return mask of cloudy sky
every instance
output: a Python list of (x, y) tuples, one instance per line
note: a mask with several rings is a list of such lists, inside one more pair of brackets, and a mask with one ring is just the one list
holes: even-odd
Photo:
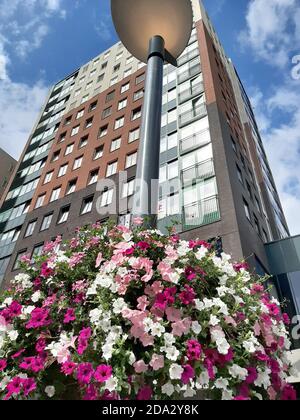
[[(208, 10), (227, 53), (233, 60), (252, 101), (270, 162), (277, 184), (292, 233), (296, 235), (300, 233), (300, 152), (300, 64), (300, 29), (300, 0), (204, 0)], [(117, 40), (111, 22), (109, 8), (109, 0), (0, 0), (0, 146), (18, 159), (42, 104), (51, 85), (107, 48)]]

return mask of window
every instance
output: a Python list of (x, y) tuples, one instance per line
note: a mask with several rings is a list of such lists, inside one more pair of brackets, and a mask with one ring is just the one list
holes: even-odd
[(179, 195), (180, 194), (176, 194), (169, 196), (162, 199), (159, 203), (159, 213), (158, 217), (159, 219), (163, 219), (164, 217), (173, 216), (179, 214), (180, 214)]
[(25, 234), (25, 238), (29, 238), (28, 237), (33, 235), (34, 229), (35, 229), (37, 220), (33, 220), (33, 221), (28, 223), (27, 228)]
[(70, 181), (66, 190), (66, 195), (69, 195), (75, 192), (76, 189), (77, 179)]
[(85, 128), (87, 129), (91, 127), (92, 127), (93, 121), (93, 117), (89, 118), (87, 121), (86, 119)]
[(92, 76), (95, 74), (97, 70), (95, 69), (93, 69), (90, 73), (90, 77), (94, 77)]
[(129, 82), (125, 84), (123, 86), (122, 84), (121, 90), (121, 94), (122, 94), (128, 91), (130, 87), (130, 83)]
[(18, 270), (20, 267), (20, 263), (23, 256), (24, 258), (25, 254), (26, 256), (27, 250), (23, 250), (19, 252), (18, 253), (16, 259), (14, 263), (13, 270)]
[(256, 216), (255, 215), (253, 216), (254, 220), (254, 224), (256, 232), (260, 235), (261, 234), (259, 222)]
[(127, 65), (133, 62), (133, 56), (132, 55), (130, 56), (126, 59), (126, 65)]
[(161, 139), (161, 147), (160, 149), (161, 153), (176, 147), (178, 146), (178, 136), (177, 132), (175, 132)]
[(61, 150), (54, 152), (53, 156), (52, 157), (51, 162), (54, 162), (58, 160), (59, 159), (60, 151)]
[(110, 86), (112, 86), (118, 82), (118, 76), (116, 76), (112, 78), (110, 82)]
[(126, 156), (126, 161), (125, 168), (127, 169), (131, 167), (136, 165), (137, 161), (137, 152), (130, 154)]
[(65, 133), (67, 132), (63, 133), (60, 135), (58, 143), (61, 143), (65, 141), (67, 133)]
[(84, 109), (80, 110), (77, 114), (76, 119), (80, 119), (84, 114), (85, 110)]
[(106, 103), (107, 103), (114, 99), (115, 93), (115, 91), (111, 91), (113, 92), (108, 93), (106, 97)]
[(103, 81), (104, 77), (104, 74), (102, 74), (98, 76), (97, 83), (101, 83), (99, 82)]
[(160, 182), (165, 182), (166, 180), (170, 180), (178, 177), (178, 161), (176, 160), (161, 167), (160, 170)]
[(58, 173), (58, 177), (62, 177), (62, 176), (66, 175), (68, 167), (68, 164), (64, 164), (66, 165), (61, 166)]
[(83, 215), (91, 212), (92, 210), (94, 196), (90, 196), (92, 197), (85, 198), (83, 201), (81, 211), (81, 215)]
[(244, 200), (243, 201), (245, 214), (246, 214), (247, 219), (251, 222), (251, 219), (249, 207), (248, 203)]
[(136, 80), (136, 85), (144, 81), (145, 79), (145, 73), (143, 73), (143, 74), (137, 77)]
[(82, 104), (88, 101), (89, 97), (89, 94), (88, 94), (84, 96), (83, 97), (81, 101), (81, 105)]
[(87, 83), (85, 90), (89, 90), (93, 84), (93, 81), (91, 81)]
[(128, 68), (130, 69), (126, 69), (124, 72), (124, 79), (129, 76), (130, 76), (132, 72), (132, 68)]
[(134, 93), (134, 99), (133, 97), (134, 101), (140, 100), (139, 99), (143, 98), (144, 94), (144, 89), (142, 89)]
[(70, 124), (72, 120), (72, 116), (70, 116), (66, 118), (64, 124), (65, 125), (69, 125)]
[(113, 197), (114, 191), (113, 189), (109, 189), (109, 190), (103, 192), (101, 196), (101, 207), (106, 207), (110, 205), (113, 201)]
[(112, 107), (111, 107), (104, 109), (102, 113), (102, 119), (104, 119), (108, 117), (112, 114)]
[(74, 135), (78, 134), (80, 127), (80, 125), (77, 126), (72, 129), (71, 136), (76, 136)]
[(81, 167), (83, 159), (83, 156), (76, 158), (73, 165), (73, 170), (79, 169)]
[(122, 100), (118, 103), (118, 110), (122, 110), (123, 109), (127, 106), (127, 102), (128, 102), (127, 98)]
[(122, 137), (118, 138), (112, 141), (110, 151), (113, 152), (117, 150), (121, 147), (121, 138)]
[(45, 176), (44, 180), (44, 184), (46, 184), (50, 182), (51, 182), (53, 175), (54, 172), (52, 171), (50, 172), (48, 172)]
[(118, 129), (124, 126), (124, 123), (125, 119), (126, 118), (122, 117), (120, 118), (115, 121), (115, 125), (114, 128), (117, 129)]
[(126, 198), (132, 196), (134, 193), (134, 189), (135, 181), (134, 179), (129, 181), (128, 182), (123, 184), (122, 194), (122, 198)]
[(115, 65), (113, 69), (113, 72), (118, 72), (120, 69), (120, 63), (119, 63)]
[(78, 97), (79, 96), (81, 92), (81, 88), (77, 90), (76, 89), (74, 96), (74, 97)]
[(67, 222), (69, 216), (70, 210), (70, 206), (63, 207), (60, 211), (58, 219), (57, 224), (61, 224)]
[(93, 159), (95, 160), (99, 159), (103, 157), (103, 146), (99, 146), (101, 147), (96, 148), (94, 152), (94, 156)]
[(107, 135), (108, 131), (108, 125), (101, 127), (99, 130), (98, 138), (105, 137), (103, 136)]
[(116, 61), (120, 60), (121, 59), (123, 55), (123, 51), (119, 52), (116, 56)]
[(46, 196), (46, 194), (42, 194), (44, 195), (40, 195), (37, 199), (35, 207), (35, 209), (42, 207)]
[(131, 143), (139, 139), (140, 135), (140, 128), (137, 128), (129, 132), (129, 143)]
[(53, 190), (51, 195), (50, 202), (54, 202), (54, 201), (58, 200), (59, 196), (60, 196), (61, 188), (62, 187), (59, 187)]
[(163, 102), (162, 100), (163, 105), (164, 105), (173, 101), (177, 99), (177, 93), (176, 88), (173, 89), (167, 92), (163, 95)]
[(66, 156), (72, 153), (74, 149), (74, 143), (73, 143), (69, 145), (68, 145), (65, 152), (65, 156)]
[(177, 121), (177, 110), (176, 108), (170, 111), (165, 114), (162, 115), (162, 127), (166, 126), (167, 125)]
[(98, 102), (96, 101), (92, 103), (89, 108), (89, 112), (90, 112), (94, 111), (97, 107)]
[(40, 231), (44, 231), (49, 229), (52, 221), (53, 215), (53, 213), (46, 215), (43, 220)]
[(117, 173), (118, 161), (114, 161), (116, 162), (109, 163), (107, 166), (107, 169), (106, 176), (109, 177)]
[(238, 165), (236, 166), (237, 170), (237, 175), (239, 180), (241, 184), (244, 184), (242, 175), (242, 171), (241, 170), (238, 166)]
[(79, 83), (83, 83), (85, 79), (85, 76), (83, 76), (79, 79)]
[(236, 143), (232, 137), (231, 136), (232, 147), (235, 153), (237, 154), (237, 148)]
[(81, 138), (79, 145), (79, 149), (83, 148), (84, 147), (88, 144), (88, 136), (84, 136), (86, 137)]
[(88, 185), (90, 185), (94, 184), (98, 182), (98, 179), (99, 169), (97, 169), (92, 171), (91, 171), (89, 175)]
[(44, 243), (43, 243), (36, 245), (33, 250), (32, 254), (32, 258), (34, 257), (38, 257), (42, 255), (44, 246)]
[(252, 197), (252, 191), (249, 183), (246, 181), (247, 190), (250, 198), (252, 199), (253, 195)]
[(142, 111), (141, 107), (138, 108), (132, 111), (131, 119), (132, 121), (137, 119), (141, 117), (142, 113)]
[(108, 63), (106, 62), (104, 62), (101, 67), (102, 70), (104, 70), (107, 66)]

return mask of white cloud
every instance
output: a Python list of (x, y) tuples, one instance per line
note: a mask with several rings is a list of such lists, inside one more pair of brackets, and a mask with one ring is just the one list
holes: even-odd
[(250, 47), (255, 53), (256, 57), (267, 61), (268, 63), (283, 68), (289, 61), (289, 55), (297, 43), (300, 39), (300, 26), (299, 22), (300, 10), (300, 5), (299, 0), (250, 0), (249, 3), (246, 18), (247, 27), (240, 35), (240, 41), (243, 47), (247, 48)]
[(48, 88), (41, 81), (31, 86), (25, 84), (15, 83), (9, 80), (0, 82), (0, 146), (16, 158), (19, 158), (20, 155), (36, 120), (39, 112), (48, 92)]
[[(285, 82), (284, 86), (274, 88), (273, 92), (270, 96), (266, 97), (257, 89), (254, 90), (255, 95), (253, 101), (258, 122), (260, 126), (268, 158), (282, 202), (291, 232), (296, 235), (300, 233), (300, 219), (294, 216), (300, 214), (300, 172), (299, 168), (300, 154), (300, 105), (299, 101), (300, 89), (300, 85), (291, 80)], [(278, 119), (278, 112), (281, 116), (281, 120)], [(277, 122), (283, 120), (283, 117), (285, 122)]]
[(63, 0), (1, 0), (0, 15), (0, 136), (0, 146), (18, 159), (22, 151), (48, 93), (49, 88), (43, 81), (38, 81), (30, 85), (13, 81), (10, 76), (10, 66), (16, 64), (13, 60), (13, 52), (23, 59), (26, 59), (32, 51), (41, 47), (43, 41), (50, 31), (49, 20), (55, 18), (64, 18), (66, 12), (62, 6)]

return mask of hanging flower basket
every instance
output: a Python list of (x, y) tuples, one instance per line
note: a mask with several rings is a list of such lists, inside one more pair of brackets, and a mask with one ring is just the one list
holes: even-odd
[(90, 400), (111, 399), (164, 400), (188, 398), (201, 398), (233, 400), (264, 399), (296, 399), (295, 391), (287, 382), (289, 371), (286, 353), (290, 345), (285, 325), (288, 321), (286, 314), (282, 316), (277, 302), (271, 300), (263, 285), (264, 279), (251, 277), (244, 264), (233, 264), (228, 255), (216, 256), (212, 246), (202, 241), (185, 242), (174, 235), (164, 236), (158, 231), (146, 231), (139, 227), (141, 220), (136, 219), (137, 226), (132, 231), (123, 226), (95, 225), (90, 228), (79, 229), (75, 238), (63, 245), (60, 238), (44, 247), (43, 254), (32, 261), (24, 257), (22, 264), (23, 273), (16, 276), (11, 290), (0, 296), (0, 399), (81, 399)]

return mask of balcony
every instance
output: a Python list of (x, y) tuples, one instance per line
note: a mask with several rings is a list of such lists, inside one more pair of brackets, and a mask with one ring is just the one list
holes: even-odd
[(203, 146), (211, 141), (209, 129), (206, 129), (201, 131), (190, 136), (180, 140), (180, 154), (184, 154), (196, 148)]
[(187, 62), (200, 55), (199, 54), (198, 48), (196, 48), (191, 51), (186, 53), (180, 57), (177, 61), (178, 62), (178, 66), (181, 66)]
[(199, 202), (196, 202), (183, 208), (183, 223), (185, 229), (191, 229), (207, 225), (216, 222), (220, 220), (220, 214), (218, 198), (217, 196), (214, 196)]
[(189, 79), (201, 73), (201, 67), (200, 62), (192, 66), (186, 71), (182, 73), (179, 74), (177, 78), (179, 84), (184, 82)]
[(187, 89), (182, 92), (180, 92), (178, 96), (180, 104), (204, 92), (204, 85), (202, 82), (195, 85), (196, 86), (191, 86)]
[(179, 126), (182, 127), (189, 124), (194, 121), (199, 119), (207, 115), (207, 111), (206, 104), (202, 104), (190, 110), (179, 115)]
[(215, 171), (214, 166), (213, 159), (209, 159), (209, 160), (200, 163), (196, 165), (181, 171), (181, 181), (184, 187), (185, 186), (186, 186), (194, 183), (200, 180), (204, 180), (210, 178), (215, 175)]

